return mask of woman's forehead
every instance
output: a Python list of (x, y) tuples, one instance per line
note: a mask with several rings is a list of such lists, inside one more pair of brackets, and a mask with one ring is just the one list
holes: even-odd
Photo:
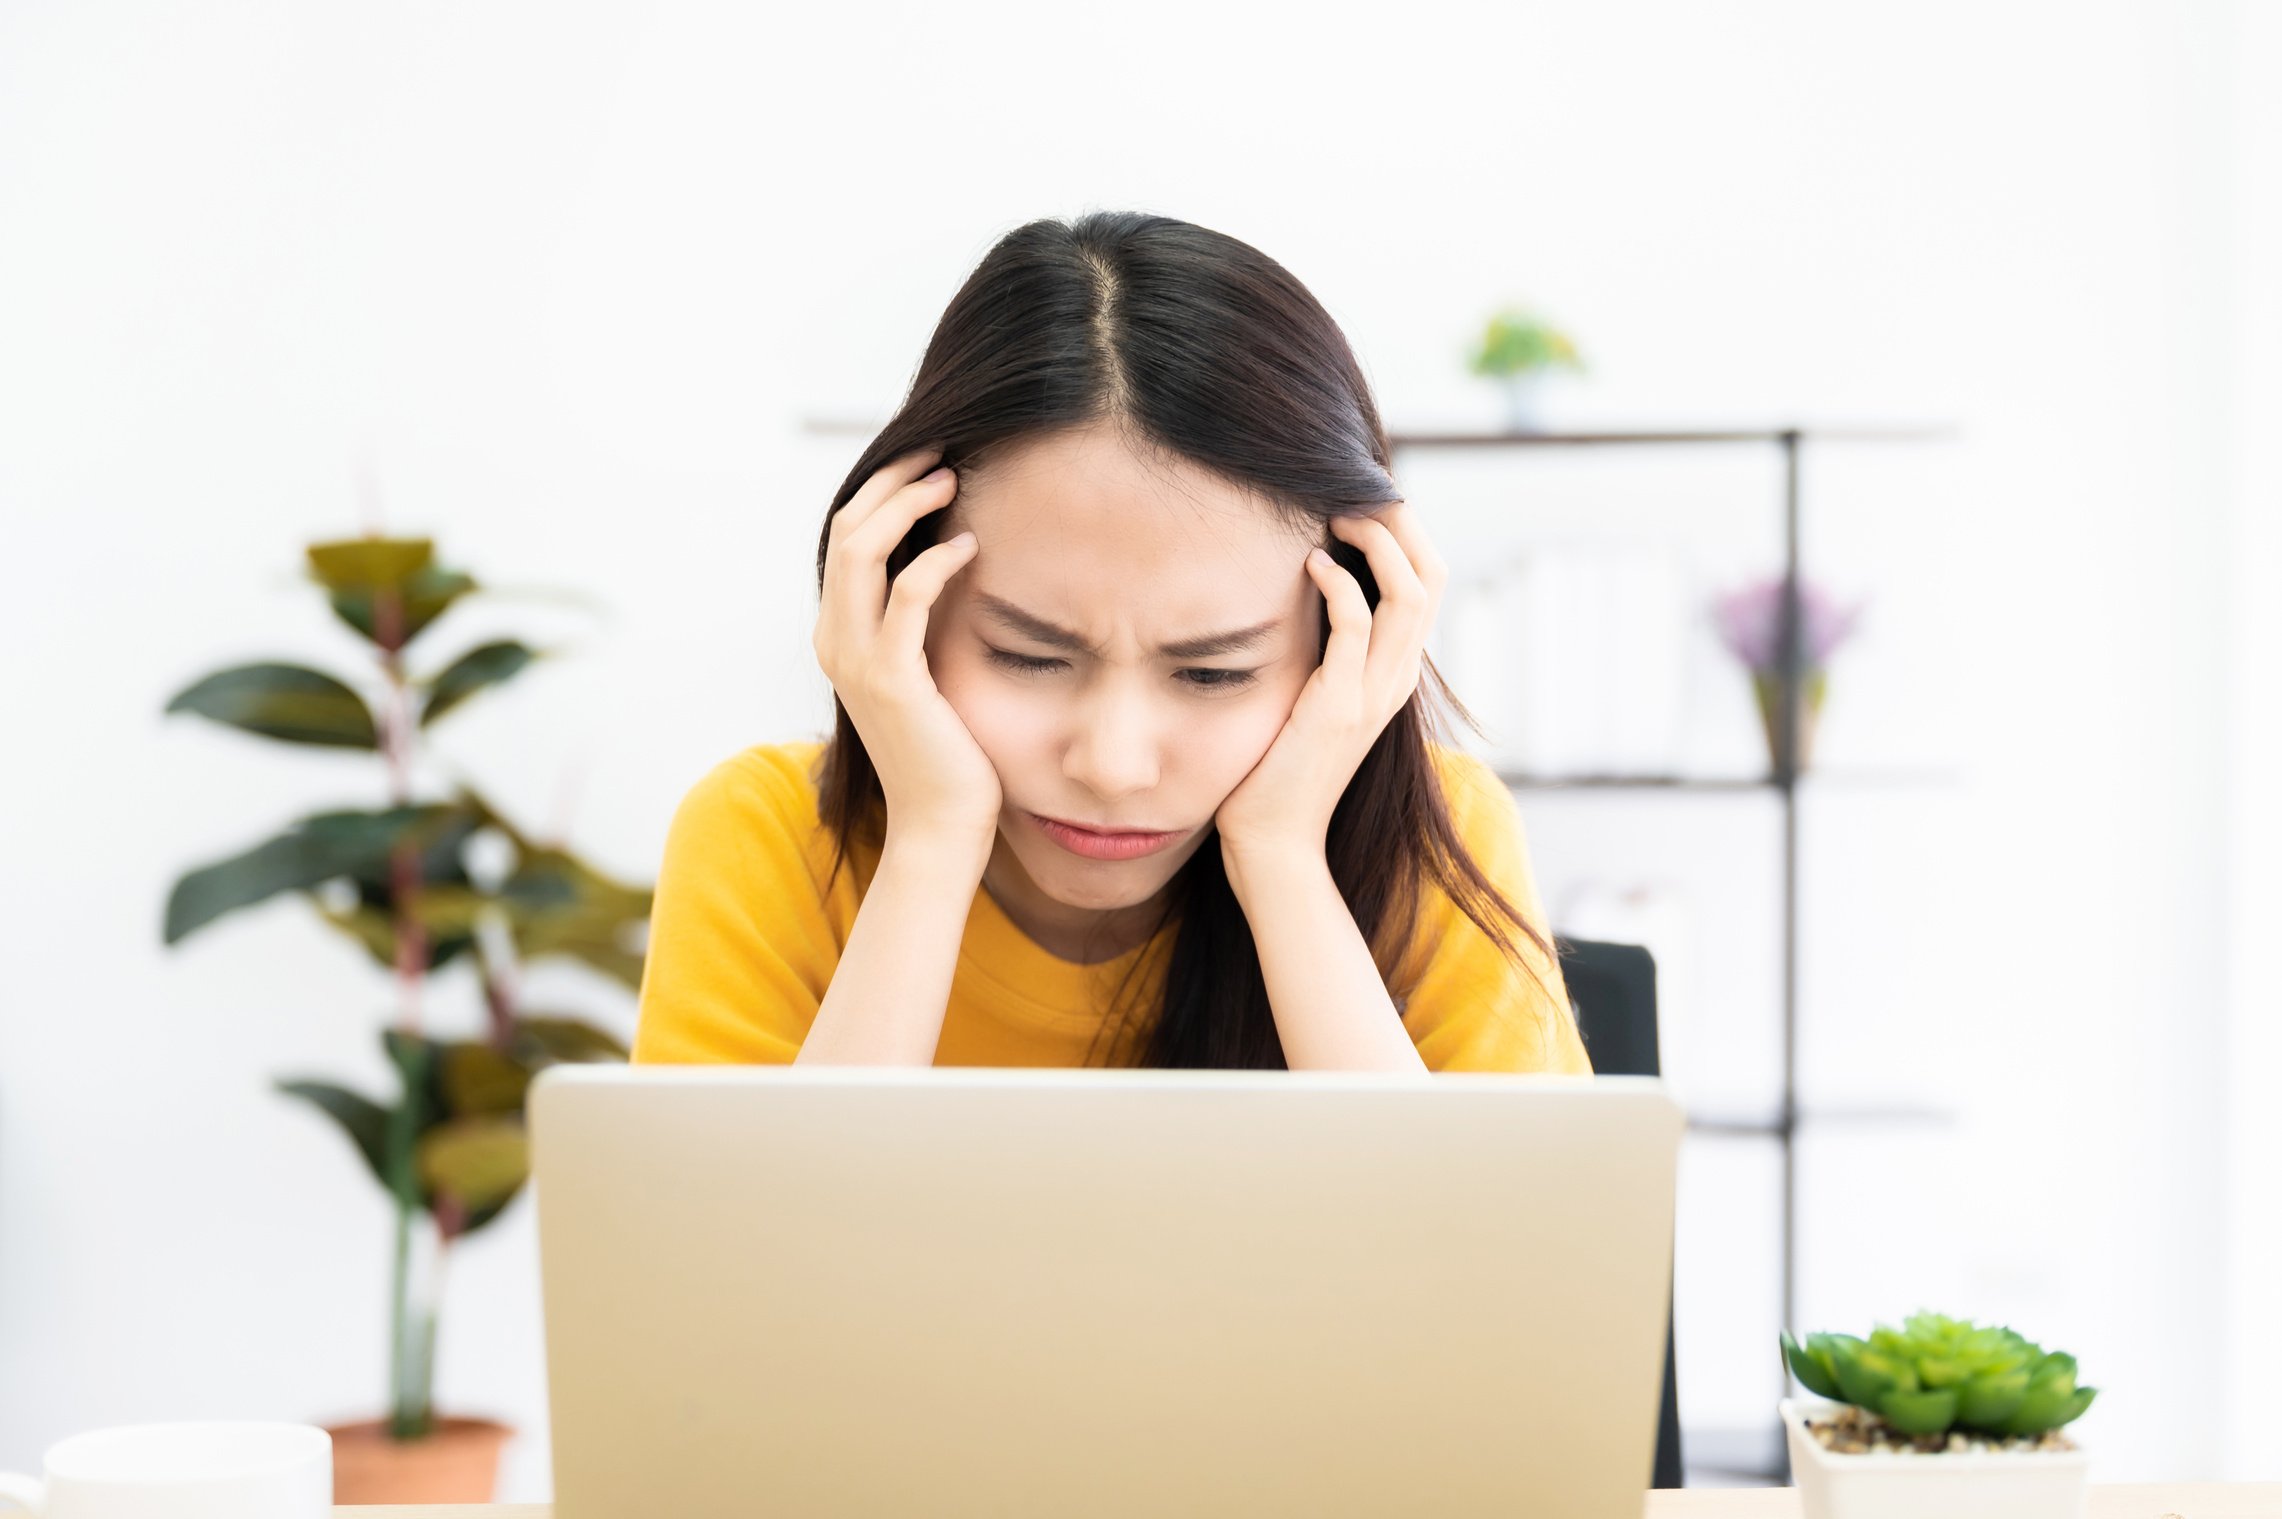
[(1184, 460), (1160, 454), (1138, 455), (1105, 428), (1088, 427), (1026, 440), (995, 455), (985, 470), (961, 477), (945, 535), (972, 529), (982, 554), (1007, 562), (1069, 559), (1125, 566), (1135, 573), (1261, 573), (1271, 568), (1298, 571), (1314, 538), (1257, 494)]

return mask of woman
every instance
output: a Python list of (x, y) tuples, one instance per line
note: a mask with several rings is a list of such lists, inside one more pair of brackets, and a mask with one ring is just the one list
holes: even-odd
[(713, 768), (675, 812), (656, 889), (634, 1060), (1590, 1072), (1545, 928), (1511, 794), (1478, 759), (1442, 742), (1421, 675), (1456, 706), (1422, 651), (1447, 575), (1389, 474), (1389, 446), (1366, 383), (1336, 323), (1284, 268), (1236, 239), (1166, 217), (1106, 212), (1019, 227), (986, 255), (943, 314), (905, 401), (836, 493), (819, 547), (815, 654), (837, 693), (830, 741), (756, 745)]

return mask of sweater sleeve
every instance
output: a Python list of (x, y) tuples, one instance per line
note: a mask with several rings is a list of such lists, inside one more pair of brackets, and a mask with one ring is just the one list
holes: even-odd
[(805, 824), (795, 782), (751, 752), (721, 762), (690, 789), (672, 817), (655, 888), (632, 1059), (637, 1064), (790, 1063), (808, 1032), (837, 964), (838, 947), (805, 846), (814, 824)]
[[(1427, 886), (1414, 956), (1425, 956), (1401, 1016), (1429, 1069), (1559, 1073), (1590, 1076), (1591, 1069), (1558, 962), (1506, 923), (1525, 964), (1517, 967), (1439, 886)], [(1453, 820), (1481, 871), (1550, 944), (1552, 937), (1529, 861), (1522, 819), (1510, 791), (1481, 758), (1461, 750), (1447, 750), (1442, 775)]]

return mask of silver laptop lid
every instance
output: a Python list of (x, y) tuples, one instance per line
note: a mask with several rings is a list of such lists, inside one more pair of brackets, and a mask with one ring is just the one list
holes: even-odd
[(1306, 1072), (558, 1066), (540, 1076), (531, 1100), (558, 1519), (748, 1519), (755, 1515), (1549, 1515), (1637, 1519), (1649, 1480), (1662, 1378), (1681, 1111), (1655, 1078), (1453, 1074), (1422, 1078)]

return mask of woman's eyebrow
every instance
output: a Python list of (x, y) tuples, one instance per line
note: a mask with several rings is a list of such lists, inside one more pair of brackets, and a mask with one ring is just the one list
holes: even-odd
[[(973, 595), (974, 604), (991, 620), (1039, 643), (1096, 657), (1101, 653), (1080, 635), (983, 591)], [(1172, 659), (1203, 658), (1251, 650), (1269, 639), (1284, 623), (1280, 616), (1252, 627), (1168, 642), (1158, 647), (1160, 656)]]

